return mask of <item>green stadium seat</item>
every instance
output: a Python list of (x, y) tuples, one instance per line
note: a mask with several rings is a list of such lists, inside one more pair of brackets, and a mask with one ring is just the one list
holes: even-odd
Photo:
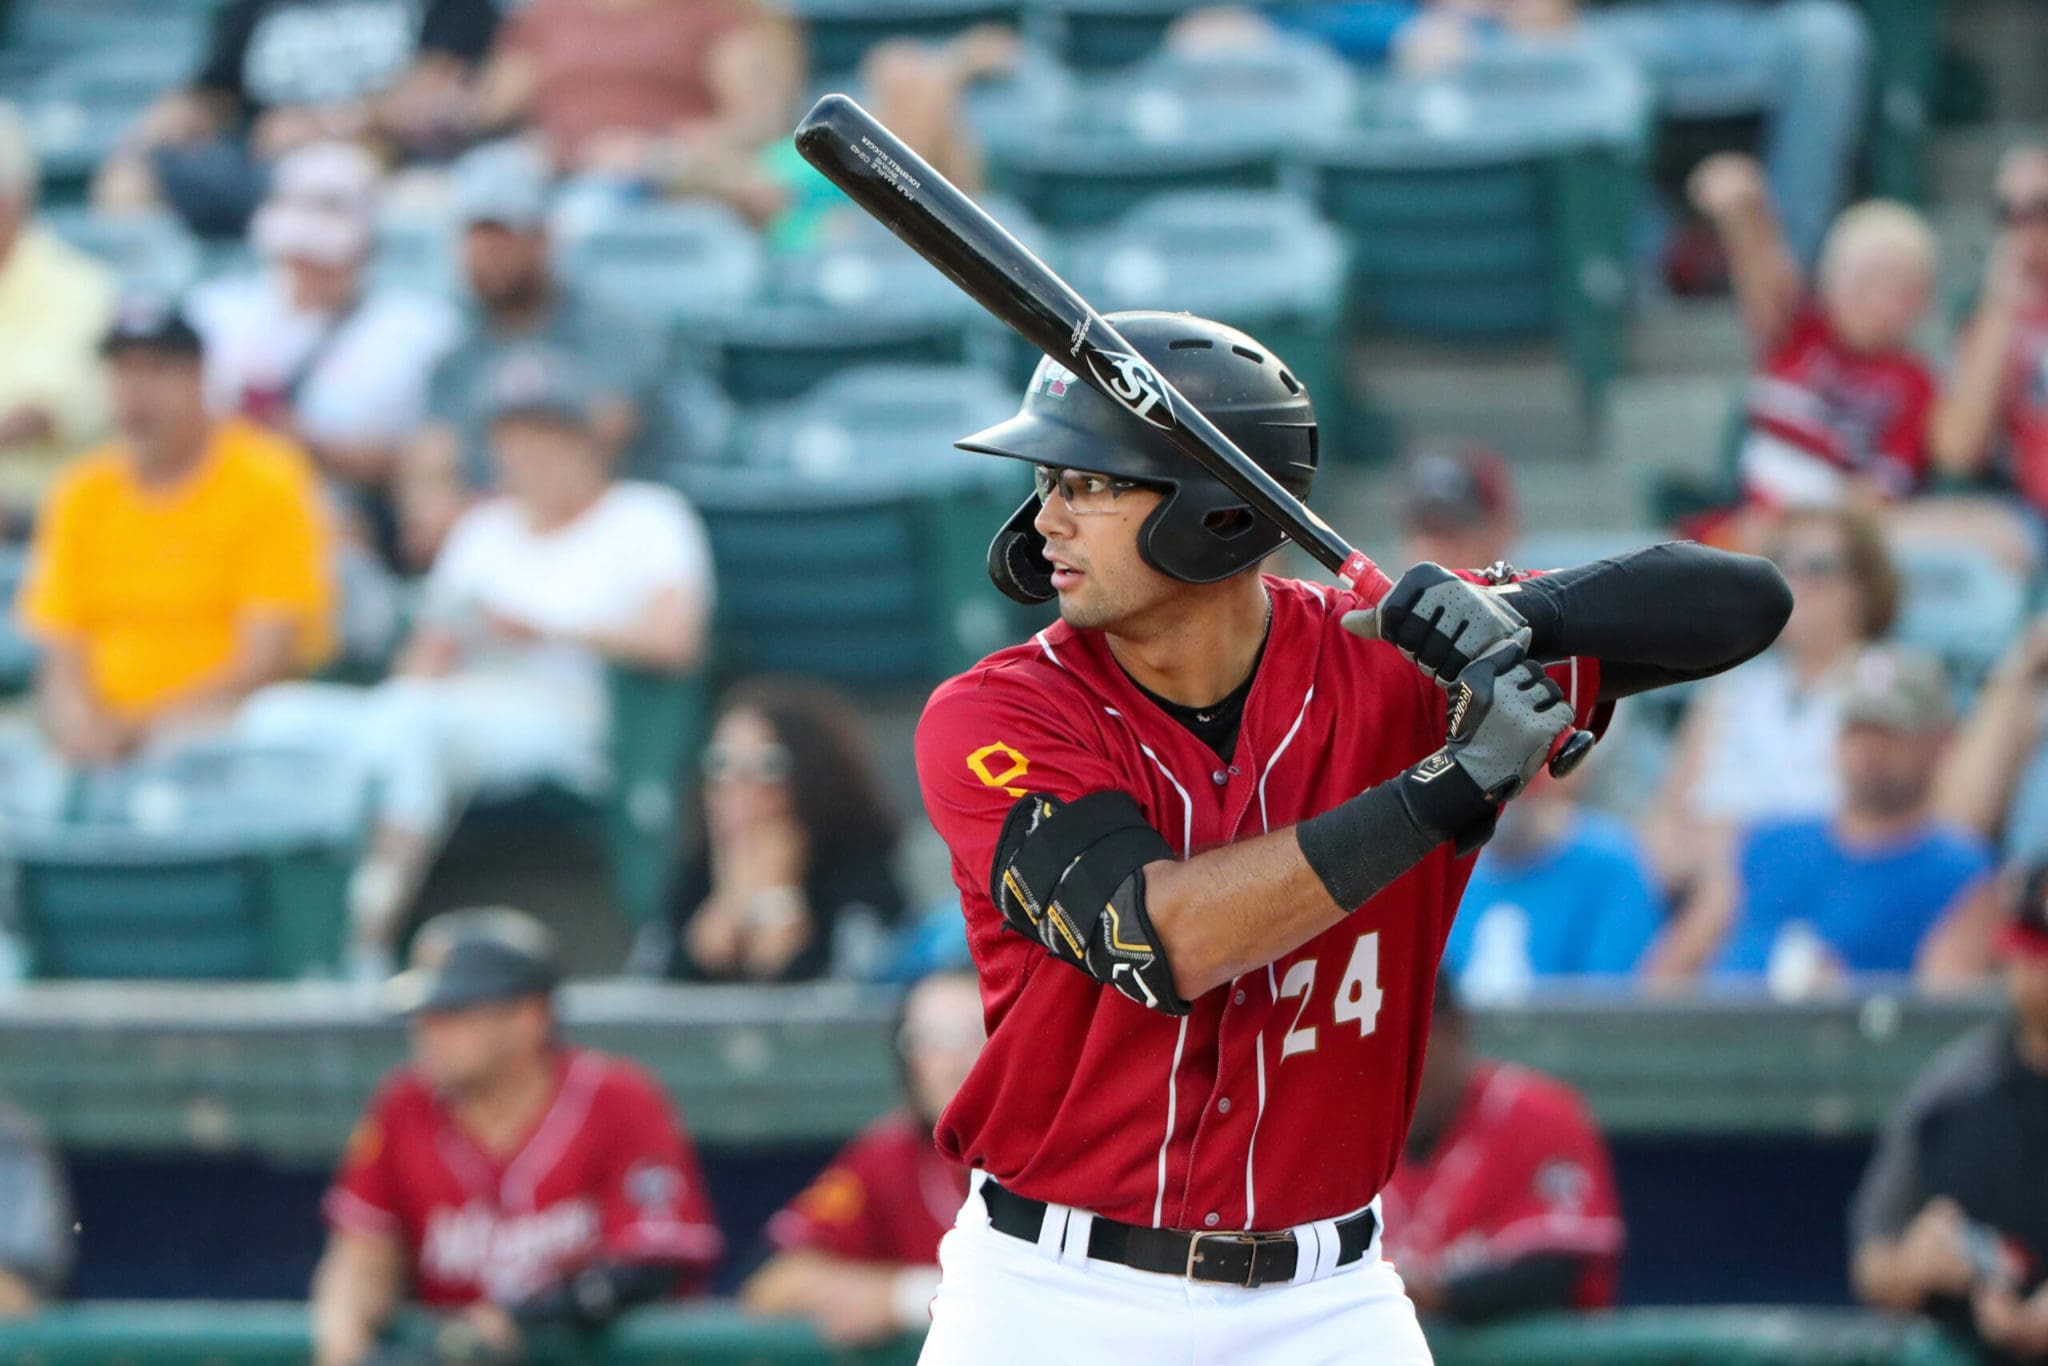
[(93, 44), (68, 53), (52, 51), (45, 75), (18, 95), (41, 165), (45, 189), (64, 199), (83, 187), (102, 161), (115, 150), (136, 119), (162, 94), (188, 79), (197, 65), (203, 29), (188, 35), (193, 41), (180, 41), (181, 28), (154, 37), (138, 36), (131, 46), (104, 29)]
[(905, 38), (927, 41), (943, 39), (980, 24), (997, 23), (1016, 26), (1022, 6), (1018, 0), (794, 0), (787, 8), (803, 25), (812, 79), (842, 82), (854, 73), (869, 47), (888, 39)]
[(37, 647), (22, 631), (15, 617), (13, 606), (26, 572), (27, 554), (23, 546), (0, 547), (0, 610), (5, 612), (0, 617), (0, 696), (17, 695), (27, 691), (32, 683), (37, 660)]
[(608, 673), (611, 714), (610, 758), (611, 784), (604, 801), (605, 838), (615, 904), (628, 923), (639, 926), (657, 917), (677, 856), (686, 767), (700, 749), (709, 725), (709, 687), (703, 674), (683, 676), (615, 666)]
[(336, 972), (346, 931), (346, 884), (368, 820), (367, 792), (325, 756), (301, 751), (240, 748), (223, 742), (93, 775), (74, 775), (60, 819), (18, 815), (7, 823), (5, 851), (15, 870), (19, 911), (34, 974), (50, 977), (225, 979), (290, 978)]
[(1075, 240), (1067, 254), (1073, 265), (1072, 281), (1082, 294), (1105, 310), (1166, 307), (1217, 319), (1250, 333), (1282, 357), (1316, 401), (1325, 459), (1348, 450), (1342, 358), (1342, 296), (1347, 258), (1343, 240), (1302, 196), (1276, 191), (1241, 192), (1192, 191), (1159, 196), (1137, 207), (1106, 231)]
[(81, 206), (48, 208), (42, 215), (43, 223), (67, 243), (107, 264), (119, 278), (123, 288), (167, 295), (179, 295), (202, 276), (202, 254), (198, 242), (175, 216), (167, 211), (128, 215), (99, 215)]
[(880, 475), (809, 481), (775, 470), (705, 470), (694, 473), (686, 486), (709, 528), (719, 582), (719, 666), (727, 674), (779, 673), (818, 677), (855, 691), (928, 686), (1010, 640), (1016, 618), (986, 584), (985, 551), (994, 530), (1024, 497), (1021, 466), (963, 459), (957, 474), (945, 479), (930, 475), (898, 481)]
[(722, 205), (701, 202), (637, 205), (568, 240), (562, 263), (568, 278), (615, 305), (668, 330), (731, 313), (756, 294), (763, 272), (762, 247), (756, 234), (736, 213)]
[(1631, 69), (1592, 48), (1490, 55), (1441, 78), (1380, 80), (1365, 87), (1361, 122), (1326, 134), (1307, 155), (1323, 214), (1350, 234), (1353, 242), (1351, 305), (1365, 328), (1461, 341), (1556, 336), (1593, 400), (1620, 364), (1620, 327), (1626, 299), (1625, 238), (1639, 180), (1642, 143), (1648, 124), (1647, 94)]
[(861, 309), (842, 309), (803, 304), (773, 305), (764, 303), (695, 330), (682, 344), (703, 356), (725, 396), (744, 409), (789, 402), (830, 376), (853, 366), (872, 363), (961, 364), (969, 358), (970, 320), (965, 317), (893, 316)]
[(455, 231), (448, 222), (434, 218), (412, 217), (388, 217), (379, 224), (370, 273), (378, 285), (452, 297), (462, 292), (457, 256)]
[(1128, 67), (1157, 52), (1172, 21), (1194, 10), (1210, 7), (1210, 0), (1037, 0), (1036, 13), (1041, 16), (1044, 35), (1064, 63), (1077, 70), (1090, 71)]
[(1019, 402), (1016, 390), (1003, 378), (979, 366), (874, 364), (843, 370), (821, 382), (798, 402), (740, 423), (731, 451), (733, 462), (758, 468), (788, 469), (805, 478), (843, 479), (858, 474), (898, 478), (930, 473), (944, 480), (955, 476), (962, 461), (975, 458), (953, 449), (953, 441), (1011, 415)]

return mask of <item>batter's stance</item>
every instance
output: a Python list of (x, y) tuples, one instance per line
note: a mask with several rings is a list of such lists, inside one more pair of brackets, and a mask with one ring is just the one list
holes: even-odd
[[(990, 1030), (986, 1049), (937, 1127), (940, 1148), (973, 1171), (970, 1196), (941, 1247), (943, 1278), (922, 1360), (943, 1365), (1426, 1363), (1429, 1355), (1394, 1268), (1379, 1259), (1377, 1194), (1394, 1169), (1415, 1096), (1439, 956), (1477, 848), (1568, 726), (1598, 726), (1614, 698), (1724, 670), (1768, 646), (1790, 610), (1789, 590), (1769, 562), (1672, 543), (1531, 579), (1501, 566), (1462, 575), (1422, 563), (1379, 600), (1256, 572), (1282, 536), (1164, 440), (1049, 359), (1040, 365), (1018, 416), (958, 444), (1034, 465), (1038, 488), (990, 548), (991, 577), (1012, 598), (1058, 602), (1062, 621), (947, 682), (930, 699), (917, 734), (917, 760), (927, 811), (951, 849)], [(1111, 319), (1147, 360), (1281, 483), (1306, 498), (1317, 463), (1317, 426), (1309, 396), (1280, 359), (1248, 335), (1186, 314), (1127, 313)]]

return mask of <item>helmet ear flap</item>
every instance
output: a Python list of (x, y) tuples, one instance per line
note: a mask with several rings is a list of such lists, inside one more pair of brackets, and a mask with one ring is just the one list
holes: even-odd
[(1036, 529), (1035, 522), (1040, 505), (1036, 496), (1031, 494), (1003, 525), (990, 544), (987, 564), (990, 578), (998, 589), (1013, 600), (1026, 605), (1039, 605), (1055, 597), (1051, 568), (1044, 555), (1046, 542)]

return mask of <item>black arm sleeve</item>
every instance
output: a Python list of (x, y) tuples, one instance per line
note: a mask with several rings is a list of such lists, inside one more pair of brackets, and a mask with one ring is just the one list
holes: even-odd
[(1476, 1322), (1570, 1307), (1571, 1295), (1587, 1263), (1580, 1257), (1559, 1253), (1538, 1253), (1450, 1278), (1443, 1284), (1442, 1317), (1459, 1322)]
[(675, 1288), (681, 1269), (679, 1263), (654, 1261), (646, 1262), (599, 1262), (539, 1291), (508, 1309), (525, 1334), (552, 1329), (585, 1329), (603, 1326), (625, 1309), (663, 1297)]
[(1533, 628), (1532, 654), (1543, 659), (1585, 655), (1600, 660), (1603, 702), (1720, 673), (1764, 651), (1777, 637), (1793, 606), (1789, 586), (1767, 559), (1708, 548), (1692, 542), (1666, 542), (1519, 582), (1510, 600)]

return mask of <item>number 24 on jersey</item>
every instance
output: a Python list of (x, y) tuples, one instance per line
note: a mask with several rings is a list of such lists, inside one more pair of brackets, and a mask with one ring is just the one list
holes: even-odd
[[(1363, 933), (1355, 943), (1334, 996), (1332, 1011), (1333, 1024), (1356, 1023), (1361, 1038), (1374, 1033), (1383, 997), (1378, 981), (1378, 931)], [(1292, 964), (1278, 986), (1277, 999), (1301, 998), (1292, 1026), (1282, 1040), (1281, 1059), (1316, 1050), (1319, 1042), (1318, 1026), (1302, 1023), (1313, 997), (1319, 961), (1305, 958)]]

